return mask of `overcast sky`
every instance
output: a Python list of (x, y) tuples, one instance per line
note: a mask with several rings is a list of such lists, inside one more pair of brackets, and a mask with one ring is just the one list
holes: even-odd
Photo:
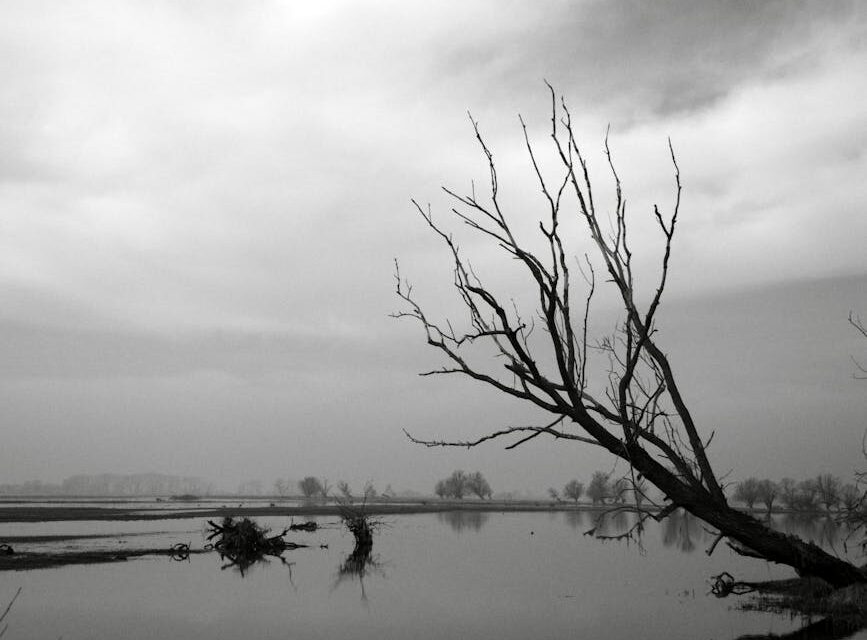
[[(472, 436), (534, 415), (465, 380), (434, 380), (414, 375), (441, 363), (416, 326), (387, 317), (400, 307), (392, 289), (394, 257), (430, 310), (454, 309), (447, 256), (414, 213), (409, 198), (429, 203), (445, 223), (449, 211), (439, 185), (482, 188), (486, 169), (466, 117), (471, 110), (501, 164), (503, 198), (521, 221), (543, 210), (529, 176), (517, 114), (522, 113), (534, 138), (544, 145), (549, 115), (545, 78), (567, 98), (602, 194), (607, 180), (601, 149), (607, 127), (634, 218), (640, 265), (651, 266), (659, 238), (644, 232), (654, 202), (670, 206), (673, 185), (666, 138), (677, 152), (685, 189), (670, 288), (659, 317), (661, 340), (706, 431), (718, 430), (711, 453), (721, 472), (801, 477), (829, 470), (846, 477), (866, 465), (859, 451), (867, 420), (867, 382), (853, 381), (851, 355), (867, 358), (867, 346), (845, 322), (850, 309), (867, 314), (867, 8), (860, 2), (409, 2), (50, 2), (10, 0), (0, 10), (0, 483), (92, 472), (157, 472), (204, 476), (231, 490), (242, 480), (312, 475), (426, 490), (454, 468), (483, 470), (496, 490), (558, 486), (612, 462), (594, 450), (538, 440), (519, 449), (428, 450), (409, 444), (401, 429), (423, 436)], [(495, 256), (479, 249), (479, 265), (511, 287)]]

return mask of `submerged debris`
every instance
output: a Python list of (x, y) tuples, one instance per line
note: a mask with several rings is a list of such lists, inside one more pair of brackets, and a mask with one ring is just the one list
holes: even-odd
[(210, 534), (207, 538), (212, 548), (216, 550), (222, 558), (229, 561), (223, 568), (233, 566), (239, 569), (242, 573), (255, 562), (263, 560), (268, 556), (277, 557), (283, 560), (281, 554), (285, 551), (309, 546), (286, 541), (284, 538), (290, 528), (284, 529), (282, 533), (269, 536), (270, 530), (247, 518), (236, 520), (231, 517), (227, 517), (219, 524), (209, 520)]
[(858, 584), (835, 590), (830, 584), (818, 578), (810, 577), (754, 582), (738, 581), (726, 572), (712, 578), (711, 592), (718, 597), (750, 594), (744, 601), (738, 604), (738, 608), (745, 611), (759, 611), (803, 616), (808, 619), (821, 618), (824, 625), (846, 633), (842, 635), (806, 635), (797, 637), (848, 637), (852, 632), (867, 626), (867, 585)]
[(170, 559), (177, 561), (188, 561), (191, 554), (190, 543), (177, 543), (170, 547)]

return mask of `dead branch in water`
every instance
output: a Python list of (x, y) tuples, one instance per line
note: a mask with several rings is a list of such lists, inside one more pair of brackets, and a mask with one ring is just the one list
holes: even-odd
[(229, 561), (223, 568), (236, 567), (242, 573), (254, 563), (263, 560), (268, 556), (277, 557), (283, 560), (281, 556), (284, 551), (307, 547), (308, 545), (290, 542), (283, 539), (289, 531), (288, 527), (276, 535), (268, 535), (270, 530), (259, 525), (248, 518), (237, 520), (231, 517), (227, 517), (219, 524), (209, 520), (210, 534), (207, 538), (213, 548), (225, 559)]

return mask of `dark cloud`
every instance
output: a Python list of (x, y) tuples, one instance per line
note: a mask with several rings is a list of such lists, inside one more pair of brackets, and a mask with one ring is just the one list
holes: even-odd
[(687, 0), (660, 2), (625, 1), (609, 2), (595, 0), (581, 3), (569, 2), (548, 3), (519, 33), (511, 33), (509, 39), (494, 38), (455, 42), (443, 60), (448, 73), (464, 76), (482, 75), (492, 80), (483, 90), (489, 101), (500, 103), (517, 93), (541, 86), (541, 78), (547, 78), (566, 94), (578, 109), (595, 111), (620, 126), (650, 118), (669, 117), (711, 106), (741, 86), (809, 69), (841, 30), (864, 32), (867, 14), (858, 2), (691, 2)]

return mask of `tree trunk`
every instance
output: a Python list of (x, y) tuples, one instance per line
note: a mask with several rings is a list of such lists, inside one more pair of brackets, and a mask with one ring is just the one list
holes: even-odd
[(867, 582), (867, 574), (853, 564), (832, 555), (815, 545), (792, 535), (785, 534), (774, 530), (751, 515), (733, 508), (726, 503), (714, 499), (706, 489), (686, 485), (664, 467), (642, 450), (635, 450), (630, 460), (635, 468), (666, 494), (677, 505), (717, 529), (721, 534), (745, 547), (759, 557), (769, 561), (790, 566), (801, 576), (813, 576), (823, 579), (835, 587), (843, 587), (851, 584)]

